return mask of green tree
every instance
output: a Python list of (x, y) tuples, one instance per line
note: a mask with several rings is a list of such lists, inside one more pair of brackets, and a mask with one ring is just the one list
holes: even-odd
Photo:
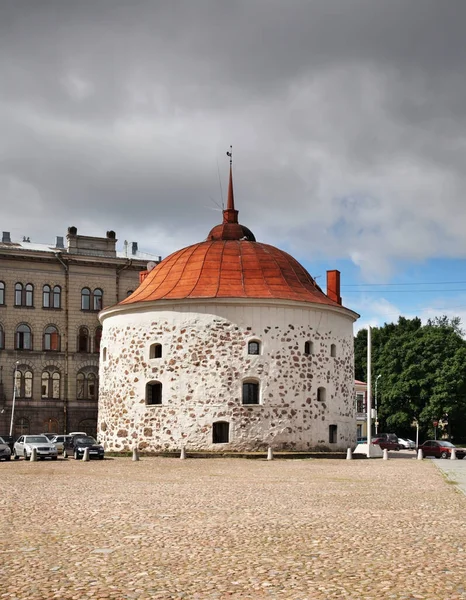
[[(466, 346), (459, 318), (438, 317), (430, 320), (423, 326), (419, 318), (409, 319), (401, 317), (397, 324), (388, 324), (372, 330), (372, 372), (374, 377), (380, 375), (378, 382), (378, 415), (382, 428), (412, 437), (412, 421), (417, 418), (423, 436), (431, 436), (433, 432), (433, 421), (438, 420), (445, 424), (446, 431), (457, 440), (466, 437)], [(358, 379), (367, 380), (367, 329), (357, 333), (355, 341), (355, 372)]]

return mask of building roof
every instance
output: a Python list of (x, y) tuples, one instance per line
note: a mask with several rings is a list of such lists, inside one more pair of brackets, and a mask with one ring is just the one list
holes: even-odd
[(234, 206), (232, 172), (230, 163), (230, 172), (227, 207), (223, 212), (223, 223), (213, 228), (205, 241), (190, 246), (173, 253), (147, 274), (138, 288), (119, 304), (123, 305), (160, 300), (224, 298), (279, 299), (314, 303), (341, 307), (339, 303), (329, 298), (321, 289), (302, 265), (287, 253), (271, 245), (256, 242), (254, 235), (249, 229), (238, 222), (238, 212)]

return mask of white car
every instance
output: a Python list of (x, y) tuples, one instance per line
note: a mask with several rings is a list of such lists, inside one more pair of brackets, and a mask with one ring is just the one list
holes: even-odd
[(411, 450), (415, 450), (416, 445), (415, 442), (407, 438), (398, 438), (398, 442), (402, 448), (403, 449)]
[(57, 459), (57, 447), (49, 441), (45, 435), (22, 435), (15, 443), (13, 449), (13, 455), (16, 461), (22, 456), (26, 459), (30, 458), (33, 448), (35, 448), (37, 453), (37, 458), (44, 458), (49, 457), (53, 460)]

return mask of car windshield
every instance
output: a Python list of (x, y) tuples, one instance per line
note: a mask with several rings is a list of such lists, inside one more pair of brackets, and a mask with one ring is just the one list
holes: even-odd
[(76, 444), (87, 445), (91, 445), (96, 444), (96, 440), (90, 436), (85, 436), (87, 437), (83, 437), (77, 438), (76, 443)]
[(47, 443), (50, 441), (44, 436), (29, 436), (25, 437), (25, 443)]

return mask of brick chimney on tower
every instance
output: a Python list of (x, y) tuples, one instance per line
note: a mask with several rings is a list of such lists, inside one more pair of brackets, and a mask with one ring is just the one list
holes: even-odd
[(340, 271), (336, 270), (327, 270), (327, 296), (332, 300), (336, 302), (341, 305), (342, 301), (340, 294)]

